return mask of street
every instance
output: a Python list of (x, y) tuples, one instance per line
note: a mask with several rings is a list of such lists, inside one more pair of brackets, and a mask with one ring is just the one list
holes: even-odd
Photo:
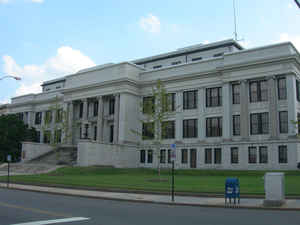
[(181, 224), (188, 225), (192, 224), (199, 225), (221, 225), (232, 224), (236, 225), (240, 224), (247, 225), (263, 224), (270, 225), (283, 224), (296, 225), (300, 225), (300, 215), (299, 211), (282, 211), (234, 209), (195, 207), (165, 205), (144, 203), (140, 203), (121, 201), (116, 201), (78, 197), (41, 193), (0, 188), (0, 225), (26, 224), (33, 225), (48, 224), (97, 225), (157, 225), (161, 224), (168, 225)]

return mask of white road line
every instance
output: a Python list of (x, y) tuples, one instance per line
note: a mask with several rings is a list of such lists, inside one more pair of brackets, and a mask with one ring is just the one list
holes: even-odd
[(39, 221), (31, 222), (21, 223), (15, 224), (11, 224), (14, 225), (44, 225), (51, 224), (62, 223), (78, 221), (89, 220), (89, 218), (81, 217), (75, 217), (71, 218), (62, 219), (50, 220)]

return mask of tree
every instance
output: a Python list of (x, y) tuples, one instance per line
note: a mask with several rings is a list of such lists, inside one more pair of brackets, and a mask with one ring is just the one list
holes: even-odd
[(142, 125), (142, 131), (141, 133), (134, 131), (133, 132), (141, 136), (143, 140), (147, 140), (150, 141), (152, 147), (154, 147), (154, 155), (157, 156), (157, 162), (158, 174), (160, 177), (160, 157), (161, 159), (160, 151), (162, 143), (163, 138), (166, 137), (169, 124), (167, 120), (170, 116), (176, 109), (174, 103), (175, 94), (167, 93), (165, 88), (163, 84), (160, 80), (157, 80), (155, 85), (152, 89), (151, 96), (144, 97), (140, 107), (141, 109), (142, 118), (140, 121)]
[(8, 154), (12, 155), (12, 161), (16, 162), (20, 160), (21, 156), (22, 144), (23, 141), (35, 141), (37, 137), (37, 133), (35, 129), (36, 128), (28, 128), (28, 126), (24, 124), (23, 120), (20, 119), (18, 115), (12, 114), (8, 114), (10, 115), (1, 115), (0, 118), (0, 162), (4, 162), (5, 161)]

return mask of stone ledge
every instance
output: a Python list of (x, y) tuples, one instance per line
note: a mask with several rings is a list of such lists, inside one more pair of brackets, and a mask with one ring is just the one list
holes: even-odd
[(279, 207), (285, 204), (287, 202), (284, 200), (264, 200), (263, 202), (263, 206), (268, 207)]

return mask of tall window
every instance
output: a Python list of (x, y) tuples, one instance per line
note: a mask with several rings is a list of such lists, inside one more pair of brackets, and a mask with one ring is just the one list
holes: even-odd
[(153, 96), (149, 96), (147, 97), (143, 97), (143, 112), (144, 114), (151, 113), (151, 112), (154, 113), (155, 111), (155, 98)]
[(36, 137), (35, 142), (40, 143), (41, 142), (40, 138), (41, 132), (40, 131), (36, 131)]
[(207, 88), (206, 91), (206, 107), (213, 107), (222, 106), (222, 89), (221, 87), (218, 87), (214, 88)]
[(145, 150), (141, 150), (140, 153), (140, 163), (145, 163), (146, 155)]
[(222, 159), (221, 148), (215, 148), (214, 151), (214, 163), (217, 164), (221, 164)]
[(164, 149), (160, 150), (160, 163), (166, 163), (166, 151), (167, 150)]
[(232, 126), (233, 130), (233, 135), (235, 136), (239, 136), (240, 134), (240, 115), (233, 115), (233, 122), (232, 120), (233, 124), (233, 128)]
[(109, 100), (109, 115), (111, 115), (115, 113), (115, 97), (110, 97)]
[(206, 136), (209, 137), (215, 137), (222, 136), (222, 117), (212, 117), (210, 118), (206, 118)]
[(143, 141), (144, 140), (149, 140), (154, 138), (154, 122), (151, 122), (147, 123), (143, 123), (142, 134)]
[(252, 164), (257, 162), (257, 152), (256, 147), (249, 147), (248, 150), (248, 163)]
[(164, 99), (163, 106), (163, 111), (166, 112), (170, 112), (175, 111), (176, 100), (175, 96), (176, 98), (176, 94), (174, 93), (168, 93), (167, 95), (166, 93), (166, 98)]
[(182, 164), (186, 164), (188, 161), (188, 150), (186, 149), (181, 149), (181, 162)]
[(238, 158), (239, 160), (238, 155), (238, 147), (232, 147), (231, 150), (231, 164), (237, 164), (238, 162)]
[(189, 109), (196, 109), (197, 107), (197, 97), (198, 91), (196, 90), (192, 90), (194, 91), (187, 91), (183, 92), (183, 108), (184, 110)]
[(195, 119), (186, 119), (188, 120), (183, 120), (183, 138), (194, 138), (198, 136), (197, 127), (197, 121), (199, 120)]
[(297, 113), (297, 118), (298, 124), (297, 122), (298, 130), (298, 134), (300, 134), (300, 113)]
[(164, 121), (166, 122), (162, 122), (162, 138), (165, 139), (171, 139), (175, 138), (175, 121)]
[(98, 110), (99, 102), (97, 101), (95, 101), (93, 105), (93, 116), (98, 116)]
[(280, 133), (288, 133), (288, 112), (286, 111), (282, 111), (280, 112), (279, 113), (279, 123)]
[(171, 149), (168, 149), (168, 163), (171, 163)]
[(62, 130), (60, 128), (59, 130), (55, 130), (54, 135), (54, 139), (55, 143), (61, 143)]
[(232, 103), (235, 104), (240, 104), (240, 84), (234, 83), (236, 84), (232, 84)]
[(41, 124), (42, 116), (42, 112), (36, 112), (35, 115), (35, 124), (37, 125)]
[(83, 116), (83, 107), (84, 105), (82, 101), (79, 106), (79, 118), (82, 118)]
[(212, 149), (210, 148), (206, 148), (205, 151), (205, 164), (211, 164), (212, 162)]
[(281, 145), (283, 146), (278, 146), (278, 159), (280, 164), (283, 163), (288, 163), (288, 157), (287, 150), (287, 146)]
[(264, 164), (268, 163), (268, 151), (266, 146), (260, 146), (259, 149), (259, 163), (264, 163)]
[(253, 135), (260, 134), (268, 134), (269, 132), (269, 124), (268, 113), (255, 113), (250, 115), (250, 123), (251, 127), (250, 127), (252, 136)]
[(53, 111), (50, 110), (46, 111), (45, 118), (45, 123), (48, 124), (52, 122), (52, 112)]
[(250, 84), (250, 102), (256, 102), (267, 101), (268, 99), (268, 90), (267, 81), (263, 80), (258, 80), (260, 81), (251, 81)]
[(152, 163), (153, 161), (153, 150), (148, 150), (147, 153), (147, 163)]
[(286, 78), (280, 78), (276, 81), (278, 81), (278, 99), (281, 100), (286, 100), (287, 98), (286, 80)]
[(44, 132), (44, 138), (43, 142), (46, 143), (50, 143), (51, 141), (51, 131), (48, 130)]
[(97, 138), (97, 126), (94, 126), (94, 139), (96, 142)]
[(296, 93), (297, 101), (300, 102), (300, 83), (297, 79), (296, 81)]
[(112, 143), (114, 139), (114, 125), (111, 125), (110, 128), (110, 143)]

